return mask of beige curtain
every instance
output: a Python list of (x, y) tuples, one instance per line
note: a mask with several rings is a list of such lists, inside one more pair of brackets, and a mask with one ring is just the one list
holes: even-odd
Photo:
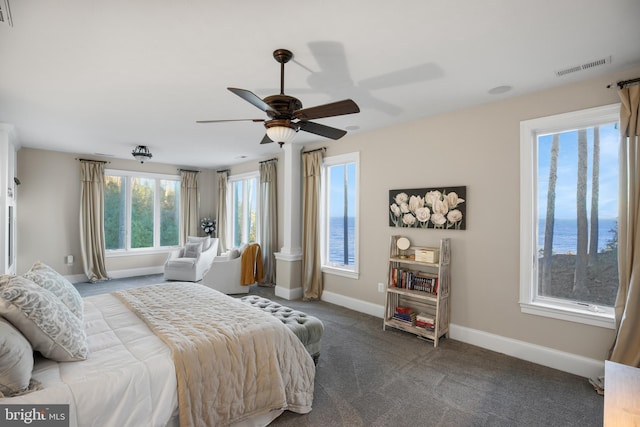
[(181, 216), (182, 220), (181, 223), (180, 242), (183, 246), (188, 236), (197, 236), (199, 231), (199, 201), (198, 178), (198, 171), (193, 171), (181, 170), (181, 185), (180, 200)]
[(260, 232), (260, 236), (259, 241), (262, 249), (263, 263), (264, 269), (263, 284), (271, 284), (275, 283), (275, 259), (274, 254), (278, 251), (277, 240), (278, 235), (277, 222), (277, 176), (276, 159), (260, 162), (260, 224), (259, 228)]
[(322, 157), (322, 151), (319, 150), (303, 154), (302, 159), (303, 187), (302, 238), (302, 274), (303, 300), (317, 300), (321, 298), (322, 292), (322, 281), (320, 251), (319, 212), (320, 188)]
[(618, 227), (618, 249), (619, 287), (615, 307), (615, 313), (617, 334), (611, 350), (610, 360), (636, 367), (640, 367), (640, 153), (638, 147), (640, 96), (640, 84), (620, 89), (619, 94), (622, 102), (620, 116), (621, 139), (620, 144), (620, 185)]
[(105, 261), (104, 209), (104, 162), (98, 162), (81, 160), (81, 194), (80, 217), (80, 234), (81, 252), (84, 271), (89, 281), (94, 282), (108, 279)]
[(229, 248), (227, 241), (227, 192), (228, 170), (226, 170), (217, 172), (218, 186), (217, 218), (217, 234), (219, 241), (219, 252), (226, 252)]

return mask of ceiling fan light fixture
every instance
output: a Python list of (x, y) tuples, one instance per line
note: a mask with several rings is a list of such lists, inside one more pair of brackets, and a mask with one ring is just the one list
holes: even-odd
[(147, 160), (151, 159), (152, 155), (147, 146), (142, 145), (138, 145), (132, 152), (132, 156), (141, 163), (143, 163)]
[(268, 137), (273, 141), (278, 143), (282, 146), (283, 144), (292, 142), (294, 140), (298, 130), (297, 127), (291, 124), (276, 124), (272, 126), (268, 126), (266, 132)]

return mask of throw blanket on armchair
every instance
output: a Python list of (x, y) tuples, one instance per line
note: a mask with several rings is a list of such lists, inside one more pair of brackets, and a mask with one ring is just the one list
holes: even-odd
[(302, 344), (281, 321), (272, 316), (205, 286), (183, 282), (148, 286), (113, 293), (134, 312), (172, 349), (178, 384), (179, 419), (181, 427), (201, 425), (219, 426), (232, 424), (250, 416), (277, 409), (286, 409), (301, 413), (310, 412), (312, 403), (315, 371), (313, 362)]
[(241, 285), (250, 285), (257, 282), (260, 283), (263, 278), (263, 263), (262, 259), (261, 248), (258, 243), (251, 244), (243, 251), (241, 259)]

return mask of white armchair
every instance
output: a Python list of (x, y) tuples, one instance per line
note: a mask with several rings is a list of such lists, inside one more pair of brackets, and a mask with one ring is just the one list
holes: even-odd
[(171, 253), (165, 263), (164, 268), (164, 276), (166, 280), (174, 280), (195, 282), (200, 281), (209, 270), (213, 261), (217, 254), (218, 250), (218, 238), (198, 237), (189, 236), (184, 247)]
[(202, 284), (225, 294), (247, 294), (249, 291), (249, 286), (241, 286), (241, 253), (237, 250), (231, 250), (223, 255), (217, 256), (214, 260), (209, 270), (204, 276), (201, 283)]

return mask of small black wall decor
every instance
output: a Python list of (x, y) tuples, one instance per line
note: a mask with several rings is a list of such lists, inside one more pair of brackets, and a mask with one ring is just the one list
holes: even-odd
[(456, 186), (454, 187), (422, 188), (414, 189), (398, 189), (389, 191), (389, 226), (395, 227), (414, 228), (441, 229), (464, 230), (467, 222), (466, 213), (467, 202), (466, 197), (466, 186)]

